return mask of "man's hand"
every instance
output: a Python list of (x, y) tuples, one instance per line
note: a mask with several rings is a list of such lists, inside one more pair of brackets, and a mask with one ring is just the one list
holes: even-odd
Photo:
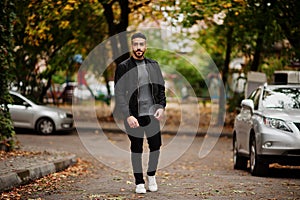
[(158, 121), (159, 119), (159, 121), (163, 119), (164, 115), (164, 109), (160, 108), (155, 112), (154, 116)]
[(137, 119), (133, 116), (130, 116), (127, 118), (127, 122), (130, 127), (131, 128), (135, 128), (139, 127), (139, 124)]

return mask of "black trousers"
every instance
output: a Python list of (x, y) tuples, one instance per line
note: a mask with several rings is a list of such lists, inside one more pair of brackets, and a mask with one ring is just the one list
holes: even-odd
[(160, 127), (159, 121), (152, 116), (140, 116), (142, 117), (137, 117), (140, 127), (136, 128), (130, 128), (126, 120), (125, 121), (125, 125), (126, 131), (131, 143), (130, 150), (131, 148), (131, 159), (135, 180), (136, 185), (139, 184), (144, 184), (145, 182), (143, 178), (142, 157), (143, 149), (144, 135), (146, 135), (147, 140), (149, 147), (150, 152), (148, 166), (147, 175), (151, 176), (155, 175), (157, 169), (160, 151), (160, 148), (162, 144), (161, 136)]

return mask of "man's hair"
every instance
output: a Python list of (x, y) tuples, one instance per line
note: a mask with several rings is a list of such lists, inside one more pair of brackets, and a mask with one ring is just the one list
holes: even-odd
[(142, 38), (146, 40), (146, 36), (143, 34), (139, 32), (138, 33), (134, 33), (131, 37), (131, 41), (136, 38)]

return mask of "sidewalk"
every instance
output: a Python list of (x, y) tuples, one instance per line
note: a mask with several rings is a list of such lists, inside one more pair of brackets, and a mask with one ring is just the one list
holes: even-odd
[(0, 192), (11, 189), (17, 186), (23, 185), (33, 180), (40, 178), (49, 174), (57, 172), (63, 170), (72, 165), (76, 163), (76, 155), (64, 152), (44, 151), (40, 151), (34, 150), (27, 146), (26, 148), (12, 152), (8, 153), (1, 152), (0, 167)]
[[(59, 152), (42, 149), (36, 150), (30, 147), (25, 147), (13, 153), (1, 154), (0, 165), (0, 192), (10, 189), (17, 186), (23, 185), (33, 180), (40, 178), (49, 174), (57, 172), (63, 170), (76, 163), (76, 155), (64, 152)], [(78, 122), (74, 124), (76, 125), (77, 131), (90, 129), (93, 130), (101, 128), (104, 132), (120, 132), (122, 127), (118, 127), (115, 123), (103, 122), (100, 124), (88, 122)], [(188, 131), (190, 129), (187, 127), (182, 129), (185, 131), (178, 132), (178, 128), (170, 126), (164, 126), (162, 132), (164, 134), (181, 134), (201, 136), (206, 136), (206, 130), (199, 129), (196, 133), (192, 133)], [(223, 130), (220, 136), (223, 137), (231, 137), (232, 133), (228, 130)], [(219, 133), (213, 132), (218, 130), (213, 128), (209, 131), (211, 131), (210, 136), (219, 136)]]

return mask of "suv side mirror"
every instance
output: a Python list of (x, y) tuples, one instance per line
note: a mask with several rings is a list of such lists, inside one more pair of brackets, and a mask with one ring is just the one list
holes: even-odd
[(28, 102), (24, 101), (23, 104), (26, 108), (30, 107), (30, 104)]
[(242, 107), (246, 106), (244, 107), (249, 107), (253, 113), (254, 107), (254, 105), (253, 100), (249, 99), (244, 99), (243, 101), (242, 99), (241, 105)]

